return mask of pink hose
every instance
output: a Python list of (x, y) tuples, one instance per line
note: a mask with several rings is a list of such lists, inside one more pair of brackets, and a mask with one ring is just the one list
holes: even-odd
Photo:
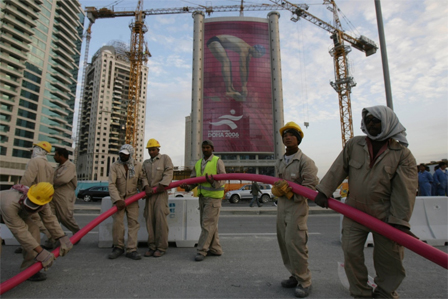
[[(334, 210), (371, 229), (375, 231), (431, 261), (447, 269), (448, 269), (448, 254), (412, 237), (401, 231), (373, 217), (354, 208), (344, 204), (330, 197), (329, 202), (329, 207)], [(42, 269), (42, 263), (36, 263), (0, 285), (0, 295), (8, 291), (29, 278)], [(256, 181), (269, 184), (273, 184), (280, 179), (269, 176), (250, 174), (239, 174), (223, 174), (213, 176), (217, 180), (239, 180)], [(71, 242), (75, 243), (103, 221), (115, 213), (117, 209), (114, 205), (112, 208), (97, 217), (70, 238)], [(317, 192), (292, 182), (288, 182), (294, 192), (312, 200), (316, 197)], [(177, 181), (169, 185), (166, 189), (177, 187), (183, 184), (195, 184), (205, 182), (205, 177), (198, 177)], [(146, 192), (142, 192), (125, 200), (126, 206), (144, 197)], [(59, 256), (59, 247), (52, 251), (56, 258)]]

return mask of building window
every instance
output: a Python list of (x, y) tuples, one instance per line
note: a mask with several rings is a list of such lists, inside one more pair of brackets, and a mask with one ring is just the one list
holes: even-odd
[(31, 158), (31, 151), (27, 150), (25, 150), (13, 149), (13, 151), (12, 156), (14, 157), (27, 158)]

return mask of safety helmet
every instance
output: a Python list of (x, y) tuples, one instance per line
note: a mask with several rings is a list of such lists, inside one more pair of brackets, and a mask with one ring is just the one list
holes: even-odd
[(43, 149), (49, 153), (51, 152), (52, 147), (50, 143), (46, 141), (42, 141), (36, 144), (33, 144), (33, 146), (38, 146)]
[(291, 122), (286, 123), (282, 128), (281, 127), (279, 131), (281, 135), (282, 136), (283, 136), (283, 132), (288, 129), (292, 129), (297, 130), (302, 139), (304, 136), (304, 134), (300, 126), (294, 122), (291, 121)]
[(39, 183), (31, 186), (28, 191), (27, 196), (30, 201), (35, 204), (42, 206), (48, 203), (53, 199), (54, 191), (53, 185), (47, 182), (41, 182)]
[(150, 139), (147, 144), (146, 148), (149, 149), (147, 148), (152, 148), (154, 147), (159, 148), (161, 147), (160, 143), (156, 140), (154, 139)]

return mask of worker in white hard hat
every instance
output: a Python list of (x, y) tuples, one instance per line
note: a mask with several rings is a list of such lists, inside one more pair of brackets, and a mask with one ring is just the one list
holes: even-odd
[[(70, 251), (73, 245), (62, 229), (56, 217), (52, 213), (48, 203), (53, 199), (54, 190), (52, 184), (45, 182), (41, 182), (29, 188), (23, 185), (14, 185), (11, 189), (0, 192), (0, 214), (1, 222), (6, 224), (6, 225), (23, 248), (23, 261), (21, 265), (21, 270), (28, 268), (36, 261), (41, 262), (45, 271), (51, 267), (55, 258), (52, 253), (42, 248), (40, 244), (40, 236), (39, 227), (31, 216), (39, 213), (41, 221), (49, 231), (52, 237), (60, 242), (60, 255), (64, 256)], [(46, 273), (38, 272), (28, 279), (32, 281), (41, 281), (46, 279)]]
[[(54, 170), (51, 164), (48, 162), (47, 155), (51, 153), (52, 147), (50, 143), (46, 141), (41, 141), (33, 145), (32, 151), (31, 158), (27, 164), (25, 172), (20, 181), (20, 185), (24, 185), (29, 187), (35, 184), (42, 182), (48, 182), (53, 184), (54, 174)], [(51, 235), (39, 219), (39, 215), (37, 214), (31, 215), (40, 228), (40, 231), (46, 235), (47, 239), (45, 243), (44, 247), (48, 249), (52, 249), (56, 246), (55, 241), (51, 239)], [(20, 253), (22, 252), (22, 248), (17, 248), (15, 252)]]
[[(410, 231), (410, 220), (413, 211), (418, 183), (417, 162), (408, 147), (405, 129), (394, 112), (386, 106), (380, 105), (362, 109), (361, 129), (366, 135), (353, 137), (345, 145), (343, 149), (321, 181), (316, 187), (319, 192), (315, 199), (315, 203), (322, 207), (328, 208), (328, 199), (340, 183), (348, 176), (349, 191), (345, 204), (370, 215), (414, 237), (416, 236)], [(397, 289), (405, 277), (405, 270), (402, 263), (404, 256), (404, 247), (374, 231), (344, 216), (342, 224), (342, 249), (344, 253), (344, 266), (350, 286), (350, 295), (356, 298), (398, 298)], [(368, 272), (364, 260), (364, 245), (370, 231), (372, 233), (375, 246), (373, 257), (376, 276), (374, 280), (377, 286), (374, 291), (368, 283)]]
[[(165, 154), (160, 154), (160, 143), (155, 139), (150, 139), (146, 147), (151, 158), (143, 161), (143, 173), (148, 182), (145, 191), (147, 196), (144, 213), (148, 235), (148, 251), (143, 255), (146, 257), (160, 257), (164, 255), (168, 248), (168, 237), (169, 229), (167, 219), (169, 213), (168, 200), (168, 194), (165, 188), (172, 182), (173, 176), (173, 165), (170, 157)], [(156, 191), (152, 190), (156, 187)]]
[[(138, 189), (143, 190), (148, 183), (146, 179), (143, 175), (142, 164), (134, 159), (134, 148), (128, 144), (124, 144), (119, 151), (119, 159), (112, 164), (109, 176), (109, 190), (112, 203), (116, 205), (118, 211), (113, 216), (113, 225), (112, 229), (113, 241), (113, 250), (108, 256), (109, 259), (116, 259), (126, 251), (126, 257), (135, 260), (141, 260), (141, 254), (137, 251), (138, 239), (138, 231), (140, 227), (138, 220), (139, 214), (139, 207), (138, 200), (126, 206), (125, 200), (130, 197), (138, 193)], [(127, 244), (125, 244), (125, 234), (124, 217), (126, 213), (128, 229), (128, 235)], [(142, 186), (139, 185), (141, 181)]]
[(275, 169), (276, 176), (284, 180), (276, 182), (271, 192), (278, 197), (277, 210), (277, 238), (284, 265), (290, 273), (290, 277), (280, 283), (285, 288), (295, 288), (295, 296), (301, 298), (307, 297), (311, 291), (311, 273), (308, 266), (308, 250), (307, 246), (308, 236), (307, 220), (309, 207), (308, 206), (307, 198), (297, 194), (292, 193), (290, 188), (286, 181), (291, 181), (314, 190), (318, 182), (317, 172), (318, 170), (313, 160), (303, 153), (299, 147), (304, 135), (300, 126), (293, 122), (289, 122), (279, 130), (286, 149), (285, 154), (276, 162)]

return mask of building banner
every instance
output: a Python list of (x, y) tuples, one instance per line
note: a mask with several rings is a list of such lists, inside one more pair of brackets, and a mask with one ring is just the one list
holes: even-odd
[(215, 152), (272, 152), (274, 139), (272, 135), (273, 125), (273, 110), (271, 84), (271, 67), (270, 58), (269, 27), (267, 22), (243, 21), (222, 21), (212, 22), (205, 22), (204, 42), (203, 97), (203, 139), (208, 139), (214, 142)]

